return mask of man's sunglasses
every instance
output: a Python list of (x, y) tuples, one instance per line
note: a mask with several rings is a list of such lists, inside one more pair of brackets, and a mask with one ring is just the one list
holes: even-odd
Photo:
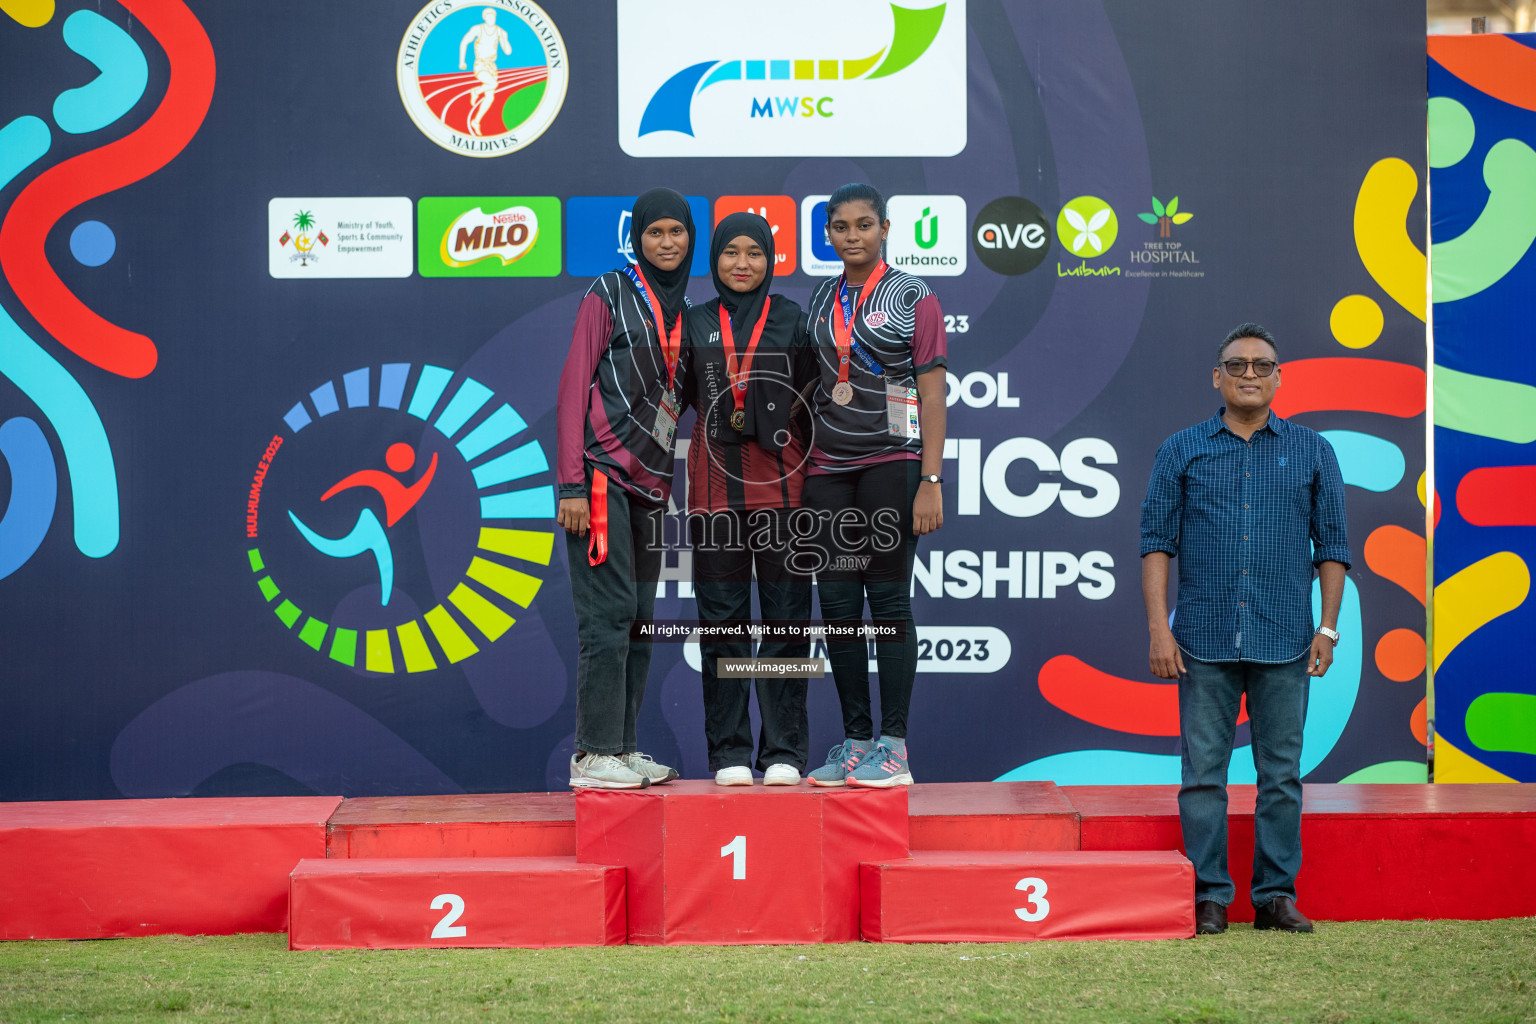
[(1251, 366), (1257, 377), (1268, 377), (1273, 373), (1277, 365), (1276, 361), (1265, 359), (1248, 360), (1238, 359), (1229, 359), (1221, 363), (1227, 374), (1233, 377), (1243, 377)]

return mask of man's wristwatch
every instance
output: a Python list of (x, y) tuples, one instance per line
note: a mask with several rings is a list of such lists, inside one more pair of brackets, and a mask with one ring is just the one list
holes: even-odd
[(1324, 626), (1318, 626), (1315, 631), (1315, 635), (1319, 634), (1328, 638), (1336, 647), (1340, 640), (1340, 634), (1334, 630)]
[(942, 477), (935, 474), (931, 474), (929, 475), (921, 475), (919, 478), (920, 482), (929, 482), (938, 484), (942, 483)]

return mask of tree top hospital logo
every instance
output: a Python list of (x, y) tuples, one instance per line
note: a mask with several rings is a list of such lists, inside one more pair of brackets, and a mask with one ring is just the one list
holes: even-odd
[[(838, 32), (808, 32), (806, 27), (826, 24), (827, 6), (820, 0), (781, 0), (768, 18), (757, 10), (703, 0), (618, 0), (618, 70), (619, 142), (626, 154), (641, 157), (770, 156), (953, 156), (965, 149), (967, 128), (965, 0), (908, 0), (912, 7), (881, 0), (846, 0), (837, 7)], [(737, 40), (749, 52), (721, 53), (725, 40)]]
[(547, 460), (538, 441), (520, 436), (527, 426), (516, 411), (479, 382), (438, 366), (391, 363), (354, 370), (317, 387), (289, 409), (256, 464), (246, 504), (246, 555), (261, 596), (278, 621), (304, 645), (346, 666), (375, 673), (424, 672), (462, 661), (501, 638), (538, 593), (552, 554), (554, 499)]
[(426, 136), (444, 148), (469, 157), (494, 157), (517, 151), (538, 138), (553, 121), (563, 104), (569, 75), (566, 47), (556, 26), (540, 6), (528, 0), (434, 0), (418, 12), (402, 40), (397, 60), (397, 78), (401, 99), (411, 119)]

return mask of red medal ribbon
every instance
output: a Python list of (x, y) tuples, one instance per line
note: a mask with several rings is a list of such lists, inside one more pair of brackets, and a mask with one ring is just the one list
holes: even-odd
[(668, 390), (672, 388), (681, 348), (681, 337), (683, 316), (680, 312), (670, 333), (666, 329), (663, 311), (653, 298), (653, 292), (638, 265), (635, 265), (636, 277), (639, 281), (642, 293), (651, 309), (655, 320), (658, 336), (661, 341), (664, 359), (668, 372)]
[(588, 564), (595, 567), (606, 560), (608, 552), (608, 478), (601, 470), (594, 472), (590, 505), (589, 542)]
[(838, 292), (843, 314), (841, 319), (834, 315), (832, 319), (836, 351), (839, 358), (839, 384), (847, 383), (849, 376), (849, 362), (852, 346), (853, 327), (863, 303), (873, 291), (888, 268), (883, 258), (866, 281), (857, 300), (850, 309), (847, 300), (846, 272), (840, 277)]
[(771, 298), (765, 298), (764, 307), (751, 335), (745, 354), (741, 357), (739, 370), (733, 332), (728, 311), (722, 303), (719, 308), (720, 326), (728, 376), (732, 384), (731, 391), (736, 411), (743, 411), (746, 390), (754, 355), (767, 321)]

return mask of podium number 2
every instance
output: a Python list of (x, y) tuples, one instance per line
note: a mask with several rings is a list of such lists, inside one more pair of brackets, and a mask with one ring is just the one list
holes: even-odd
[(1043, 920), (1049, 914), (1050, 905), (1046, 898), (1047, 884), (1044, 880), (1036, 877), (1022, 878), (1014, 888), (1025, 892), (1029, 906), (1025, 908), (1016, 908), (1014, 912), (1022, 920), (1028, 922), (1037, 922)]
[(466, 926), (454, 924), (465, 911), (465, 902), (462, 897), (454, 894), (444, 894), (434, 897), (429, 908), (435, 910), (448, 908), (448, 913), (439, 920), (431, 933), (430, 938), (444, 938), (465, 937), (467, 933)]
[(721, 847), (720, 854), (722, 858), (729, 856), (733, 858), (732, 875), (733, 880), (744, 880), (746, 876), (746, 837), (742, 835), (736, 835), (731, 842)]

